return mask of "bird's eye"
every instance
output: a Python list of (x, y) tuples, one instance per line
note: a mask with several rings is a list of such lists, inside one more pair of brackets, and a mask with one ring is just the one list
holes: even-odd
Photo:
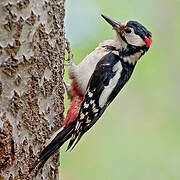
[(131, 33), (132, 32), (130, 28), (126, 28), (125, 31), (127, 33)]

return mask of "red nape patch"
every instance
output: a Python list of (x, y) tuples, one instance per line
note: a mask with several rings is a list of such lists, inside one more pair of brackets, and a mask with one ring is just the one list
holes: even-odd
[(147, 39), (146, 37), (145, 40), (144, 40), (146, 44), (146, 47), (149, 48), (150, 47), (152, 43), (152, 39), (150, 35)]
[(77, 116), (78, 116), (81, 104), (83, 100), (83, 96), (74, 96), (72, 99), (72, 101), (68, 110), (67, 115), (64, 122), (63, 126), (68, 127), (70, 123), (74, 121), (75, 119), (76, 121)]

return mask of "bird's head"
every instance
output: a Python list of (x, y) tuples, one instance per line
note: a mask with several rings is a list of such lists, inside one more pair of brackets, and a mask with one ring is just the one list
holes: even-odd
[(149, 31), (142, 25), (136, 21), (130, 21), (122, 23), (115, 20), (106, 16), (102, 15), (102, 16), (113, 28), (121, 39), (128, 45), (138, 47), (143, 49), (147, 51), (151, 45), (152, 41), (151, 34), (151, 32)]

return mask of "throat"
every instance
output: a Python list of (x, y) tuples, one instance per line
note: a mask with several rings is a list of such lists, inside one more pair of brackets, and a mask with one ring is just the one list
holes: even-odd
[(125, 62), (129, 63), (131, 65), (135, 65), (136, 63), (145, 52), (144, 50), (139, 48), (140, 47), (133, 47), (132, 49), (132, 47), (121, 50), (117, 49), (117, 47), (109, 45), (104, 45), (106, 46), (101, 46), (104, 48), (119, 56), (121, 60), (122, 59)]
[(126, 49), (125, 49), (120, 52), (119, 53), (120, 58), (125, 62), (127, 62), (132, 65), (135, 65), (136, 63), (141, 57), (145, 52), (142, 48), (129, 45), (128, 45)]
[(107, 40), (102, 43), (101, 44), (100, 46), (113, 53), (119, 56), (121, 60), (130, 64), (131, 65), (135, 65), (136, 63), (146, 51), (145, 47), (139, 47), (128, 44), (122, 40), (120, 36), (116, 35), (116, 36), (115, 40)]

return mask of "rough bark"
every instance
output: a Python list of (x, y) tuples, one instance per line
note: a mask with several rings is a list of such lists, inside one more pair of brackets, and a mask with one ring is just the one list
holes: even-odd
[[(63, 102), (63, 98), (64, 90), (62, 82), (63, 78), (63, 63), (65, 54), (64, 21), (64, 0), (1, 0), (0, 3), (0, 179), (10, 180), (15, 179), (34, 179), (34, 173), (29, 174), (29, 169), (40, 151), (41, 151), (47, 139), (56, 131), (60, 128), (63, 120), (63, 113), (64, 109)], [(41, 171), (36, 179), (58, 179), (58, 153), (50, 159)]]

